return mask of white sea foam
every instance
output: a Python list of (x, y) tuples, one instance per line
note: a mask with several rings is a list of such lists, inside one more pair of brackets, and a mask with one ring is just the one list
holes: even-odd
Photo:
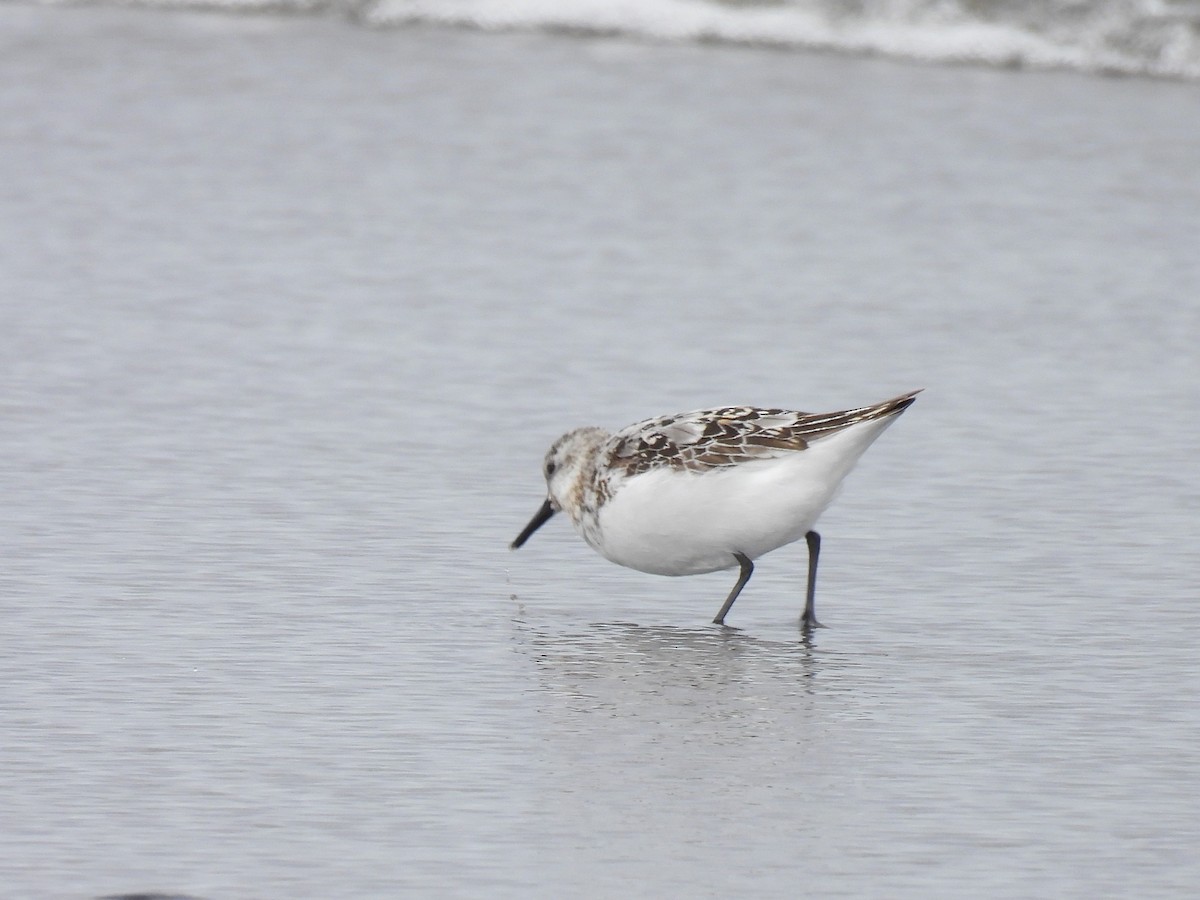
[(431, 24), (492, 30), (564, 31), (589, 35), (617, 35), (662, 42), (710, 42), (876, 55), (925, 61), (1011, 67), (1047, 68), (1200, 79), (1200, 3), (1195, 0), (1046, 0), (1036, 3), (1007, 0), (982, 5), (964, 0), (864, 0), (850, 5), (839, 0), (142, 0), (146, 5), (254, 11), (332, 11), (374, 27)]
[(805, 0), (786, 2), (715, 2), (711, 0), (380, 0), (364, 9), (363, 16), (374, 25), (421, 22), (491, 29), (547, 29), (600, 34), (618, 34), (663, 41), (709, 41), (872, 54), (939, 62), (969, 62), (986, 65), (1055, 68), (1193, 78), (1200, 77), (1200, 6), (1148, 1), (1109, 0), (1083, 5), (1062, 0), (1031, 5), (1017, 2), (990, 4), (985, 19), (969, 3), (898, 0), (846, 4)]

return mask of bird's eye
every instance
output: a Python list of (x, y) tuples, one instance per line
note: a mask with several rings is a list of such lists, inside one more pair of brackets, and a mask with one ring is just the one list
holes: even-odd
[(553, 461), (546, 462), (545, 471), (547, 478), (553, 475), (557, 469), (557, 463)]

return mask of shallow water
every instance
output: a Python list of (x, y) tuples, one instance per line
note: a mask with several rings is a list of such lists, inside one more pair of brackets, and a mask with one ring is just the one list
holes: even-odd
[[(6, 625), (0, 638), (0, 873), (12, 896), (66, 898), (155, 889), (207, 898), (532, 895), (843, 896), (1191, 896), (1199, 879), (1196, 555), (1189, 540), (1200, 506), (1196, 409), (1200, 212), (1200, 124), (1188, 84), (935, 68), (761, 51), (415, 29), (376, 33), (321, 19), (0, 8), (0, 248), (0, 406), (0, 593)], [(556, 520), (515, 555), (506, 546), (540, 502), (539, 458), (561, 430), (729, 402), (835, 410), (923, 386), (927, 391), (869, 452), (826, 517), (818, 605), (826, 629), (800, 636), (805, 551), (798, 545), (763, 558), (724, 630), (708, 624), (733, 575), (662, 579), (608, 565)]]

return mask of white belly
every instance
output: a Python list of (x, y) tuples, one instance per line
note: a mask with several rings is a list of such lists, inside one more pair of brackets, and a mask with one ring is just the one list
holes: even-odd
[(599, 540), (588, 541), (606, 558), (621, 565), (649, 573), (668, 575), (698, 574), (737, 567), (736, 551), (753, 559), (803, 537), (834, 498), (841, 482), (862, 453), (891, 422), (892, 418), (858, 424), (814, 443), (804, 451), (697, 473), (665, 468), (644, 473), (624, 482), (614, 496), (598, 511)]

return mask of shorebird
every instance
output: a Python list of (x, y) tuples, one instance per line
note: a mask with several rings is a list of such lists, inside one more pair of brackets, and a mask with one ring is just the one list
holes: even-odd
[(592, 426), (566, 433), (551, 445), (542, 465), (549, 496), (510, 546), (515, 550), (558, 511), (566, 512), (576, 530), (593, 549), (617, 564), (648, 573), (677, 576), (740, 568), (739, 577), (712, 622), (721, 624), (754, 571), (754, 559), (804, 537), (809, 551), (806, 602), (800, 623), (808, 629), (819, 625), (815, 616), (815, 584), (821, 537), (813, 527), (860, 456), (911, 403), (919, 390), (870, 406), (823, 414), (753, 407), (723, 407), (647, 419), (613, 433)]

